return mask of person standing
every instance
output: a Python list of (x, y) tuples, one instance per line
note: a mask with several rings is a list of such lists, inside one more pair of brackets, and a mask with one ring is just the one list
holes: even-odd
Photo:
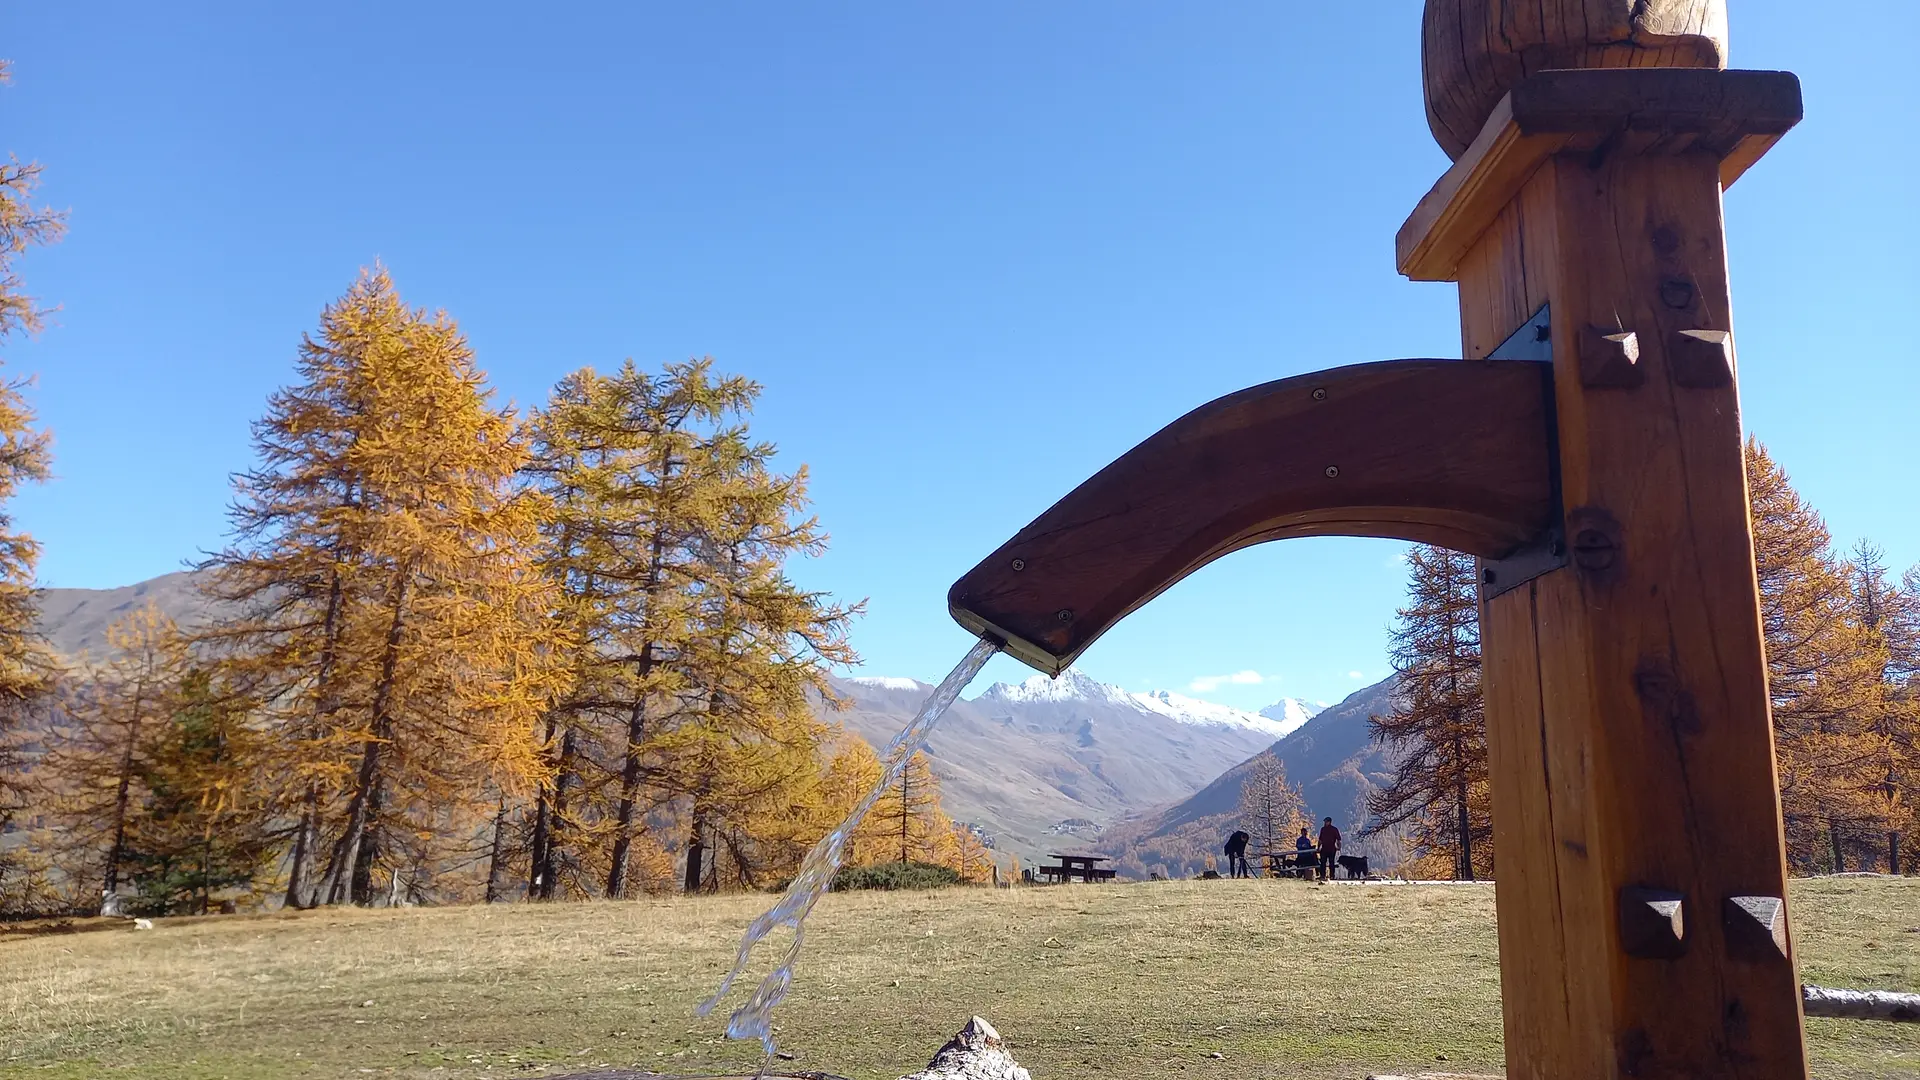
[(1326, 817), (1319, 833), (1319, 875), (1322, 881), (1332, 877), (1335, 860), (1341, 844), (1341, 835), (1331, 817)]
[(1232, 878), (1251, 877), (1245, 854), (1250, 838), (1249, 834), (1244, 831), (1235, 830), (1227, 840), (1224, 851), (1230, 862), (1230, 874)]

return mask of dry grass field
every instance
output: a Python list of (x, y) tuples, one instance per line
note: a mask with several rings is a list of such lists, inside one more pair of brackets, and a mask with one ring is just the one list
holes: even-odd
[[(1491, 891), (1483, 887), (1355, 887), (1255, 881), (829, 896), (815, 915), (795, 992), (777, 1019), (794, 1068), (889, 1079), (917, 1067), (974, 1012), (990, 1018), (1037, 1077), (1362, 1077), (1370, 1070), (1499, 1071), (1502, 1059)], [(162, 920), (154, 930), (0, 935), (0, 1076), (70, 1080), (84, 1077), (245, 1078), (552, 1076), (610, 1066), (696, 1074), (752, 1066), (758, 1049), (722, 1040), (723, 1016), (695, 1020), (691, 1007), (722, 975), (741, 928), (768, 902), (766, 896), (559, 906), (356, 911)], [(1807, 982), (1920, 991), (1920, 880), (1828, 879), (1796, 884), (1796, 930)], [(1920, 1025), (1812, 1021), (1817, 1078), (1920, 1077)]]

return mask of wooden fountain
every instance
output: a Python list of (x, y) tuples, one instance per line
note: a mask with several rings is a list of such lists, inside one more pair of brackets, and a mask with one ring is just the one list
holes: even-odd
[(1507, 1060), (1510, 1077), (1805, 1078), (1804, 1029), (1785, 898), (1786, 869), (1743, 464), (1721, 194), (1802, 116), (1798, 80), (1788, 72), (1726, 70), (1725, 0), (1427, 0), (1422, 35), (1429, 126), (1453, 162), (1397, 234), (1398, 269), (1413, 280), (1458, 282), (1464, 359), (1395, 360), (1316, 372), (1231, 394), (1183, 416), (1076, 488), (952, 587), (952, 615), (1039, 670), (1057, 675), (1114, 623), (1201, 565), (1254, 542), (1309, 535), (1380, 536), (1437, 544), (1478, 556)]

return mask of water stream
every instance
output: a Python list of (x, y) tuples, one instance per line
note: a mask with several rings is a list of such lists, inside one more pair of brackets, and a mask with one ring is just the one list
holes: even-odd
[(1001, 645), (990, 638), (979, 641), (933, 692), (907, 727), (892, 740), (883, 755), (884, 767), (880, 779), (842, 823), (815, 844), (781, 899), (753, 922), (743, 936), (734, 965), (713, 995), (698, 1006), (695, 1014), (704, 1017), (715, 1008), (747, 966), (753, 947), (781, 926), (790, 927), (794, 935), (780, 964), (729, 1017), (727, 1036), (732, 1039), (759, 1039), (770, 1061), (777, 1050), (771, 1027), (771, 1011), (786, 996), (803, 941), (803, 925), (820, 896), (825, 892), (840, 865), (846, 843), (881, 795), (896, 783), (914, 753), (922, 749), (935, 724)]

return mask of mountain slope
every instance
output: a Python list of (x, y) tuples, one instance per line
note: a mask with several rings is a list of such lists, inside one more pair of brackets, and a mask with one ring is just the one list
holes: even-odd
[(202, 624), (214, 610), (197, 592), (192, 571), (180, 571), (115, 589), (45, 589), (38, 594), (39, 628), (56, 652), (72, 658), (84, 652), (97, 657), (108, 651), (106, 632), (109, 626), (128, 614), (144, 608), (150, 601), (184, 627)]
[[(1384, 867), (1399, 854), (1385, 844), (1360, 845), (1356, 835), (1366, 820), (1365, 795), (1386, 782), (1393, 766), (1386, 751), (1372, 742), (1367, 721), (1391, 707), (1394, 682), (1391, 678), (1359, 691), (1317, 715), (1268, 749), (1280, 760), (1291, 783), (1300, 788), (1311, 820), (1333, 817), (1354, 852), (1367, 854)], [(1098, 848), (1115, 859), (1120, 869), (1140, 877), (1154, 872), (1179, 878), (1201, 870), (1206, 857), (1217, 853), (1225, 836), (1233, 830), (1245, 778), (1255, 755), (1248, 756), (1188, 798), (1107, 831)]]
[[(955, 819), (978, 825), (996, 838), (996, 845), (1029, 861), (1061, 847), (1083, 849), (1113, 823), (1184, 799), (1305, 721), (1314, 707), (1298, 701), (1280, 701), (1260, 715), (1168, 692), (1132, 694), (1072, 670), (1055, 681), (1038, 675), (1021, 683), (996, 685), (974, 699), (960, 701), (936, 729), (929, 747), (934, 773), (942, 781), (944, 806)], [(53, 589), (41, 594), (41, 629), (56, 649), (69, 656), (106, 653), (106, 627), (152, 600), (183, 625), (203, 624), (215, 611), (193, 589), (193, 574), (183, 572), (112, 590)], [(876, 747), (885, 747), (910, 720), (932, 688), (911, 678), (861, 677), (835, 680), (836, 691), (851, 704), (847, 711), (823, 714)]]
[[(1030, 860), (1062, 847), (1083, 848), (1110, 823), (1189, 796), (1219, 774), (1272, 742), (1275, 720), (1173, 695), (1134, 695), (1070, 671), (1058, 680), (1035, 679), (1018, 685), (998, 684), (974, 699), (957, 702), (930, 736), (929, 753), (949, 813), (993, 833), (996, 847)], [(877, 747), (885, 746), (911, 717), (932, 687), (906, 679), (837, 679), (835, 689), (852, 703), (848, 711), (827, 715)]]

